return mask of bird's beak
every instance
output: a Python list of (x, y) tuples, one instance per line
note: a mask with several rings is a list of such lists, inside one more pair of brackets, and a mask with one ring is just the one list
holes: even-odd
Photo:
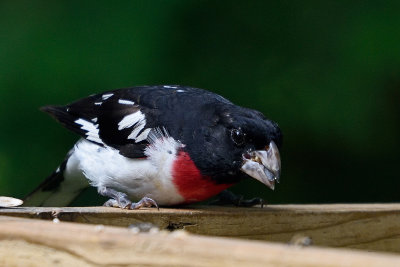
[(259, 150), (243, 153), (243, 163), (241, 169), (241, 171), (258, 180), (269, 187), (274, 190), (275, 186), (275, 182), (279, 182), (281, 168), (281, 164), (279, 151), (275, 143), (272, 140), (269, 145), (265, 147), (265, 150)]

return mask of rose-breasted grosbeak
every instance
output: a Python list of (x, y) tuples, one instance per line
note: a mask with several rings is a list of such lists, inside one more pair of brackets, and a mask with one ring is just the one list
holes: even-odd
[[(171, 205), (201, 201), (214, 195), (245, 178), (252, 177), (273, 189), (280, 176), (280, 157), (278, 149), (281, 144), (282, 136), (277, 124), (265, 118), (260, 112), (235, 105), (219, 95), (200, 89), (182, 86), (163, 85), (165, 86), (142, 86), (116, 90), (90, 96), (65, 106), (47, 106), (42, 108), (67, 128), (83, 137), (68, 154), (61, 166), (36, 189), (27, 199), (25, 205), (60, 206), (67, 205), (85, 188), (90, 185), (97, 187), (99, 194), (111, 198), (104, 205), (117, 207), (134, 209), (146, 206)], [(136, 204), (130, 200), (140, 200)]]

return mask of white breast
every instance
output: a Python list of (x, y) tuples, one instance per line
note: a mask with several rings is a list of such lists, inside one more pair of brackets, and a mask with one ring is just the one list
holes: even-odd
[(173, 164), (177, 151), (181, 145), (171, 137), (164, 138), (155, 140), (145, 151), (146, 159), (133, 159), (127, 158), (119, 154), (118, 150), (110, 147), (102, 147), (84, 139), (80, 140), (76, 145), (73, 153), (70, 157), (75, 159), (80, 164), (76, 164), (78, 170), (84, 174), (91, 184), (96, 187), (105, 186), (126, 193), (131, 200), (135, 201), (140, 199), (145, 196), (153, 199), (160, 205), (172, 205), (184, 202), (184, 198), (181, 196), (172, 182), (173, 177), (171, 176)]

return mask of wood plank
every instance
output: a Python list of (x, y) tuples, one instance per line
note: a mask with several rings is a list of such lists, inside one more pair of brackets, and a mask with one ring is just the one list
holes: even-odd
[(0, 209), (0, 215), (7, 215), (33, 218), (52, 219), (52, 212), (58, 212), (58, 218), (62, 221), (67, 221), (118, 226), (128, 226), (135, 223), (150, 222), (163, 229), (184, 229), (192, 233), (207, 235), (261, 240), (287, 243), (293, 236), (298, 234), (312, 238), (314, 244), (318, 246), (341, 247), (391, 252), (400, 252), (400, 204), (335, 204), (333, 205), (272, 205), (262, 208), (195, 207), (159, 209), (123, 210), (114, 208), (98, 207), (70, 208), (26, 208)]
[(400, 256), (387, 254), (355, 251), (339, 249), (303, 248), (280, 244), (276, 244), (263, 242), (200, 236), (188, 234), (184, 231), (149, 233), (138, 233), (126, 228), (93, 225), (63, 222), (55, 223), (47, 221), (0, 216), (0, 266), (98, 266), (243, 266), (302, 266), (306, 267), (315, 266), (400, 266)]

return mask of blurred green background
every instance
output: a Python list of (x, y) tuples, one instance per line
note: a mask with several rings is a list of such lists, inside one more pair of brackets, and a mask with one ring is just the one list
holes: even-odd
[[(176, 0), (158, 1), (28, 1), (1, 0), (0, 6), (0, 195), (23, 197), (32, 190), (55, 169), (78, 138), (37, 108), (47, 104), (64, 104), (90, 94), (112, 89), (147, 84), (178, 84), (204, 88), (220, 94), (237, 104), (260, 110), (268, 117), (278, 122), (284, 133), (284, 145), (282, 149), (283, 170), (281, 182), (274, 192), (256, 181), (244, 181), (233, 189), (247, 196), (262, 196), (272, 203), (373, 202), (399, 201), (400, 181), (398, 173), (400, 123), (400, 1), (388, 1), (202, 1)], [(100, 202), (93, 190), (80, 200), (83, 205)]]

